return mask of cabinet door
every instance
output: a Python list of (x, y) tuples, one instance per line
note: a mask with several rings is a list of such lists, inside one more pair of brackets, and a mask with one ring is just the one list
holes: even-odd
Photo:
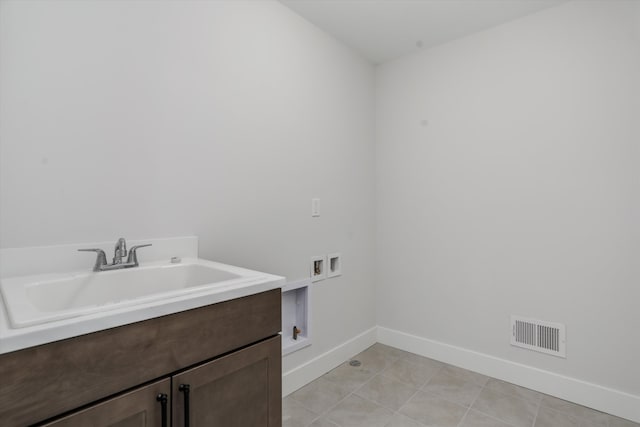
[(67, 427), (168, 427), (168, 414), (170, 402), (171, 382), (167, 379), (134, 390), (125, 394), (106, 401), (47, 424), (44, 426)]
[(197, 367), (173, 377), (173, 427), (281, 427), (281, 340), (279, 335)]

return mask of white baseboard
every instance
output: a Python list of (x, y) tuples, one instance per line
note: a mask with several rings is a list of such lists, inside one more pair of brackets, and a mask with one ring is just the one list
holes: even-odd
[(283, 373), (283, 378), (282, 387), (283, 397), (289, 394), (333, 369), (353, 356), (361, 352), (370, 346), (376, 343), (377, 333), (377, 327), (372, 328), (320, 355), (297, 367), (287, 372)]
[(630, 394), (577, 379), (473, 351), (394, 330), (382, 327), (377, 327), (377, 342), (464, 368), (547, 394), (640, 423), (640, 396)]

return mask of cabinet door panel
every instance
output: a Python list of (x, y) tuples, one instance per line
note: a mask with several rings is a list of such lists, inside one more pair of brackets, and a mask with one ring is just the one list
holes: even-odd
[(238, 351), (175, 376), (173, 380), (174, 411), (173, 426), (185, 427), (185, 396), (179, 385), (189, 384), (189, 411), (190, 427), (281, 427), (281, 348), (280, 335), (267, 340)]
[[(162, 416), (161, 405), (157, 398), (160, 393), (169, 396), (171, 391), (171, 380), (166, 379), (138, 389), (106, 401), (47, 424), (44, 426), (59, 427), (162, 427)], [(167, 400), (167, 413), (170, 407), (170, 400)]]

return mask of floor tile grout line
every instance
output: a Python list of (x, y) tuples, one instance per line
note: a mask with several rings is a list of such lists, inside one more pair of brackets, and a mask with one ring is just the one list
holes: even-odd
[(493, 415), (488, 414), (476, 408), (473, 408), (473, 410), (494, 420), (498, 421), (503, 424), (510, 427), (518, 427), (516, 426), (510, 422), (507, 421), (499, 418)]
[[(385, 376), (385, 378), (395, 381), (411, 388), (416, 389), (419, 391), (422, 391), (422, 388), (433, 378), (439, 373), (441, 372), (444, 366), (440, 367), (436, 372), (429, 376), (427, 380), (419, 386), (412, 384), (407, 383), (396, 378), (392, 378), (384, 374), (384, 372), (390, 369), (391, 365), (381, 371), (381, 375)], [(421, 366), (421, 365), (409, 362), (405, 360), (404, 361), (414, 366)]]
[[(422, 386), (420, 390), (426, 392), (433, 394), (451, 403), (454, 403), (461, 406), (467, 406), (467, 404), (461, 403), (439, 393), (438, 391), (426, 389), (427, 385), (438, 375), (444, 370), (444, 366), (442, 369), (435, 374)], [(454, 374), (447, 374), (457, 379), (462, 381), (466, 384), (471, 384), (469, 385), (480, 387), (479, 391), (477, 393), (473, 399), (468, 405), (468, 407), (471, 407), (484, 388), (486, 387), (486, 381), (484, 385), (479, 384), (476, 382), (466, 379)]]
[[(364, 399), (381, 407), (392, 411), (393, 413), (398, 412), (398, 409), (395, 409), (385, 405), (385, 404), (376, 401), (368, 397), (357, 394), (356, 392), (366, 385), (364, 383), (363, 386), (354, 391), (353, 393), (357, 396)], [(421, 390), (411, 387), (411, 388), (416, 391), (413, 393), (409, 399), (410, 400), (417, 392), (421, 391)], [(405, 405), (403, 404), (408, 402), (408, 400), (406, 400), (400, 407), (404, 406)]]
[(437, 376), (444, 370), (444, 366), (442, 366), (432, 375), (427, 379), (425, 383), (421, 386), (418, 388), (422, 391), (426, 391), (423, 389)]
[[(418, 391), (419, 392), (423, 392), (434, 396), (453, 404), (470, 409), (473, 404), (477, 399), (480, 394), (485, 387), (486, 386), (480, 386), (479, 384), (468, 381), (466, 381), (481, 387), (478, 393), (472, 401), (468, 406), (466, 404), (462, 404), (440, 394), (434, 391), (428, 390), (423, 389), (437, 374), (436, 372)], [(411, 397), (405, 404), (409, 402), (417, 393), (414, 393)], [(490, 418), (496, 419), (494, 416)]]
[(465, 413), (457, 425), (457, 427), (461, 427), (463, 424), (468, 414), (471, 409), (471, 406), (469, 406), (466, 411)]
[(302, 407), (315, 414), (317, 414), (317, 412), (313, 410), (306, 405), (301, 401), (290, 395), (289, 395), (285, 397), (289, 397), (297, 403), (301, 405)]
[(474, 403), (475, 403), (479, 396), (485, 388), (486, 386), (486, 382), (485, 385), (483, 385), (478, 393), (470, 404), (467, 410), (462, 418), (458, 424), (458, 427), (461, 427), (463, 424)]
[(501, 419), (477, 409), (478, 408), (469, 408), (474, 411), (479, 413), (487, 417), (497, 421), (506, 426), (511, 427), (517, 427), (517, 426), (511, 423)]
[[(323, 417), (329, 412), (336, 407), (341, 403), (351, 396), (354, 396), (367, 401), (380, 407), (384, 409), (386, 409), (393, 413), (396, 412), (376, 402), (362, 396), (355, 394), (356, 389), (354, 391), (350, 393), (341, 400), (321, 414), (321, 415), (314, 419), (310, 424)], [(339, 426), (340, 427), (341, 426), (337, 423), (333, 421), (329, 420), (331, 422)]]
[[(403, 360), (405, 362), (411, 364), (409, 365), (418, 366), (420, 367), (425, 366), (422, 363), (410, 360), (408, 358), (400, 357), (399, 360)], [(442, 362), (436, 361), (433, 359), (426, 358), (424, 359), (432, 360), (438, 363), (444, 363)], [(419, 356), (419, 355), (417, 356), (422, 357), (424, 356)]]
[[(317, 418), (312, 421), (312, 423), (321, 418), (327, 415), (327, 414), (350, 396), (354, 394), (354, 390), (353, 392), (348, 393), (345, 397), (341, 399), (333, 405), (331, 406), (320, 414)], [(332, 422), (334, 421), (328, 420)], [(334, 422), (334, 424), (338, 424), (336, 423)]]
[[(295, 397), (291, 397), (307, 409), (317, 414), (318, 412), (315, 411), (310, 408), (301, 401), (296, 399)], [(320, 377), (317, 379), (313, 381), (316, 381), (320, 379), (324, 379), (324, 380), (329, 382), (334, 385), (336, 385), (336, 383), (330, 381), (323, 378), (324, 377)], [(321, 412), (322, 413), (325, 411)], [(349, 393), (350, 395), (350, 392)]]
[[(496, 390), (493, 388), (489, 387), (488, 390), (490, 390), (492, 392), (499, 394), (503, 396), (511, 397), (517, 399), (521, 401), (529, 402), (530, 403), (535, 403), (530, 399), (524, 398), (519, 396), (513, 395), (500, 391)], [(538, 406), (541, 403), (537, 403)]]
[(398, 413), (398, 411), (387, 407), (379, 403), (367, 398), (362, 396), (356, 395), (356, 396), (361, 398), (384, 409), (386, 409), (392, 412), (392, 414)]
[[(394, 411), (394, 415), (399, 415), (408, 419), (414, 422), (420, 426), (421, 427), (427, 427), (426, 425), (419, 421), (409, 416), (398, 411)], [(386, 425), (385, 427), (387, 427)]]
[[(290, 395), (283, 397), (282, 399), (283, 403), (286, 398), (290, 398), (296, 403), (303, 407), (305, 409), (312, 413), (313, 415), (317, 415), (317, 412), (314, 411), (309, 408), (301, 402)], [(307, 427), (317, 420), (317, 417), (315, 417), (307, 424), (303, 427)]]
[[(444, 367), (444, 365), (449, 365), (451, 364), (434, 359), (414, 353), (409, 352), (405, 352), (415, 356), (420, 357), (437, 363), (443, 365), (442, 367)], [(419, 362), (416, 362), (402, 356), (398, 358), (412, 365), (417, 366), (425, 366)], [(450, 365), (453, 366), (455, 365)], [(462, 369), (464, 368), (459, 368)]]
[[(365, 380), (364, 381), (362, 384), (356, 386), (356, 387), (352, 392), (358, 389), (364, 384), (368, 382), (374, 377), (378, 374), (377, 373), (373, 373), (370, 377)], [(340, 381), (333, 380), (329, 378), (324, 378), (324, 376), (323, 376), (319, 378), (323, 378), (327, 381), (335, 385), (338, 385), (342, 386), (345, 384), (338, 382)]]
[[(491, 388), (487, 387), (488, 381), (482, 388), (478, 394), (469, 407), (469, 411), (467, 413), (473, 409), (475, 411), (487, 417), (497, 421), (507, 426), (512, 427), (516, 427), (511, 423), (491, 415), (484, 412), (476, 408), (473, 408), (474, 403), (475, 404), (479, 397), (482, 392), (486, 389), (490, 390), (491, 391), (496, 391)], [(466, 413), (465, 416), (466, 418)]]
[(536, 412), (533, 420), (532, 427), (535, 427), (540, 410), (542, 406), (542, 399), (540, 399), (540, 400), (538, 403)]
[(497, 421), (506, 426), (511, 427), (517, 427), (517, 426), (511, 423), (501, 419), (477, 409), (478, 408), (469, 408), (474, 410), (473, 411), (477, 412), (487, 417)]
[[(416, 395), (422, 391), (422, 390), (418, 388), (413, 395), (410, 396), (405, 402), (396, 412), (397, 412), (417, 422), (419, 422), (412, 417), (411, 417), (399, 411), (403, 407), (413, 399)], [(422, 424), (421, 422), (418, 423)]]
[(380, 375), (380, 372), (376, 373), (368, 379), (363, 383), (356, 388), (353, 392), (354, 393), (355, 393), (361, 389), (366, 385), (370, 383), (372, 380)]
[[(467, 413), (471, 406), (467, 407), (457, 402), (454, 402), (441, 396), (438, 394), (430, 391), (426, 391), (421, 389), (419, 389), (406, 401), (404, 405), (402, 405), (400, 409), (410, 402), (416, 394), (421, 393), (421, 392), (435, 397), (444, 400), (444, 401), (466, 409)], [(419, 424), (423, 424), (411, 416), (398, 411), (399, 413), (413, 420), (418, 422)], [(466, 416), (466, 411), (465, 414)]]

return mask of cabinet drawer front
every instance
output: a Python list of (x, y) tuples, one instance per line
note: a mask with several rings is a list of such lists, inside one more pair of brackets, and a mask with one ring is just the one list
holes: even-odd
[[(174, 401), (173, 426), (185, 427), (186, 405), (189, 409), (188, 414), (191, 427), (198, 426), (250, 427), (281, 427), (281, 337), (277, 336), (182, 373), (173, 377), (173, 396)], [(184, 394), (185, 385), (189, 388), (188, 399)]]
[(281, 327), (281, 297), (280, 288), (229, 301), (81, 336), (40, 346), (0, 355), (0, 420), (7, 425), (24, 426), (38, 422), (165, 376), (278, 333)]
[(161, 394), (167, 396), (166, 411), (169, 411), (171, 387), (170, 379), (166, 379), (138, 389), (96, 405), (45, 425), (45, 427), (158, 427), (162, 425), (162, 407), (160, 402), (157, 398)]

